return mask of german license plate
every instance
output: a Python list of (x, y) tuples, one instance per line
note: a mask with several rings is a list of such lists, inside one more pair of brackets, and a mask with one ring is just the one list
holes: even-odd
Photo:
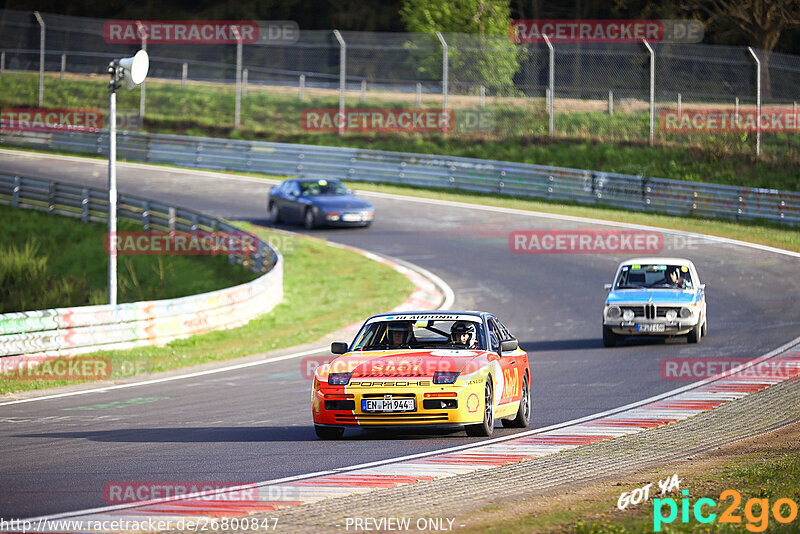
[(636, 324), (636, 330), (640, 332), (665, 332), (665, 324)]
[(402, 412), (415, 411), (415, 400), (412, 398), (377, 398), (373, 399), (362, 399), (362, 412), (379, 412), (383, 413), (396, 412)]
[(350, 214), (352, 213), (347, 213), (342, 215), (342, 220), (346, 222), (358, 222), (363, 220), (363, 216), (360, 214), (356, 213)]

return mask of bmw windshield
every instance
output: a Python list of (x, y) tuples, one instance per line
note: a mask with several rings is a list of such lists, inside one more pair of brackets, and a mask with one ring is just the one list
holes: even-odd
[(693, 283), (688, 265), (660, 264), (635, 264), (623, 266), (614, 285), (614, 289), (693, 289)]

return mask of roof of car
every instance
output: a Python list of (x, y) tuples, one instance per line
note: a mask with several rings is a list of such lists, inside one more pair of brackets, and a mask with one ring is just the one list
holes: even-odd
[(378, 317), (390, 317), (402, 315), (471, 315), (479, 317), (483, 317), (485, 315), (492, 315), (488, 312), (471, 310), (464, 311), (454, 310), (411, 310), (407, 311), (388, 312), (372, 315), (370, 319)]
[(689, 264), (694, 265), (690, 260), (684, 258), (670, 257), (640, 257), (638, 258), (631, 258), (620, 263), (620, 265), (647, 264)]

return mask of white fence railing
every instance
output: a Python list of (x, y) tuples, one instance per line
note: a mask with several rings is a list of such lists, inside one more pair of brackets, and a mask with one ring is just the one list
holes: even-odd
[[(175, 339), (214, 330), (235, 327), (273, 309), (283, 298), (283, 259), (279, 252), (259, 239), (255, 254), (228, 255), (231, 263), (239, 263), (255, 272), (264, 274), (251, 282), (216, 291), (179, 298), (112, 305), (86, 306), (0, 314), (0, 357), (10, 357), (34, 354), (44, 356), (68, 355), (106, 349), (119, 349), (152, 344), (162, 344)], [(0, 175), (0, 203), (81, 218), (84, 222), (105, 220), (108, 203), (108, 192), (16, 176)], [(119, 195), (118, 217), (140, 222), (145, 230), (242, 232), (221, 220), (188, 210), (126, 195)]]

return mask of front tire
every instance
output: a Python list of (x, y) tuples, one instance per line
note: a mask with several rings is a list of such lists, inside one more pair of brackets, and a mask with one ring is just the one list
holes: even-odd
[(484, 419), (482, 423), (469, 425), (465, 426), (466, 435), (473, 437), (487, 437), (492, 435), (494, 423), (493, 389), (491, 376), (487, 376), (487, 379), (485, 383), (485, 402)]
[(304, 218), (304, 225), (306, 229), (311, 230), (315, 228), (316, 224), (312, 208), (308, 208), (305, 213)]
[(531, 397), (528, 374), (526, 373), (523, 381), (523, 385), (519, 408), (516, 417), (513, 419), (502, 419), (501, 422), (504, 427), (509, 428), (525, 428), (529, 426), (531, 409)]
[(344, 427), (330, 427), (318, 425), (314, 424), (315, 432), (318, 438), (324, 440), (328, 440), (341, 439), (343, 435), (344, 431)]
[(603, 325), (603, 345), (606, 347), (615, 347), (621, 337), (614, 333), (610, 327)]
[(694, 344), (699, 343), (703, 335), (703, 325), (699, 322), (687, 335), (687, 342)]

